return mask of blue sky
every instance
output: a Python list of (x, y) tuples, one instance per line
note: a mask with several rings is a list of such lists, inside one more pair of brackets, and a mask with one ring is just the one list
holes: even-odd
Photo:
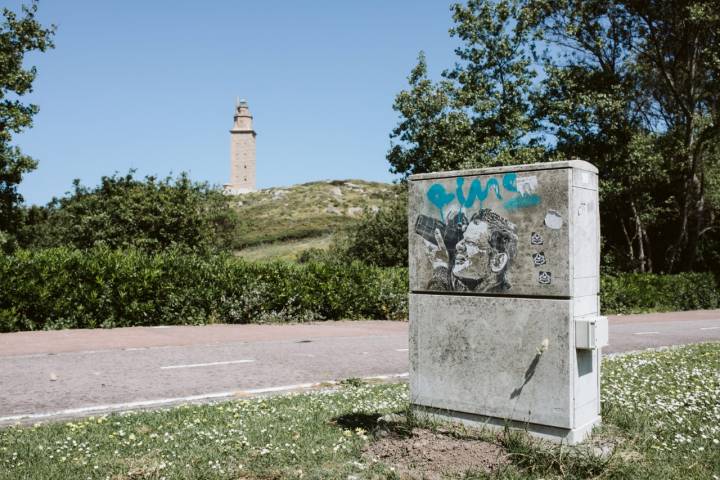
[[(41, 0), (38, 17), (43, 24), (57, 24), (56, 49), (29, 56), (27, 64), (38, 66), (38, 76), (29, 99), (41, 106), (33, 128), (16, 137), (16, 144), (39, 161), (39, 169), (28, 175), (19, 188), (28, 203), (42, 204), (69, 191), (75, 177), (87, 185), (97, 185), (101, 176), (134, 168), (142, 175), (189, 172), (193, 179), (222, 185), (229, 178), (229, 135), (236, 96), (247, 99), (256, 121), (258, 167), (258, 188), (295, 184), (313, 180), (354, 178), (393, 181), (385, 156), (389, 146), (388, 135), (399, 119), (392, 109), (393, 96), (406, 86), (406, 78), (420, 50), (425, 50), (432, 76), (452, 65), (455, 42), (446, 33), (451, 25), (449, 3), (442, 0), (290, 1), (259, 2), (243, 1), (119, 1)], [(19, 2), (12, 0), (9, 7), (16, 9)]]

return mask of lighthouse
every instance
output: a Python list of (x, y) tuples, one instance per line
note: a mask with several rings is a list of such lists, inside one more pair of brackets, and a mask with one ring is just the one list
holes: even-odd
[(230, 132), (230, 182), (225, 185), (225, 193), (234, 195), (256, 191), (256, 133), (253, 128), (253, 117), (249, 110), (247, 101), (239, 99), (236, 103), (233, 126)]

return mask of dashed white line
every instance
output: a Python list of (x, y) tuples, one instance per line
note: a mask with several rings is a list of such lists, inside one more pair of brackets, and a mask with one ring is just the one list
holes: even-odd
[[(0, 425), (22, 421), (41, 420), (56, 417), (69, 417), (103, 413), (121, 410), (123, 411), (150, 407), (169, 406), (173, 404), (211, 400), (230, 399), (234, 397), (272, 393), (288, 392), (324, 386), (330, 386), (339, 384), (338, 380), (337, 381), (318, 382), (268, 387), (244, 390), (239, 390), (180, 397), (112, 404), (99, 405), (33, 414), (24, 414), (0, 417)], [(362, 377), (363, 380), (389, 380), (399, 378), (406, 378), (410, 374), (406, 373), (392, 374)]]
[(700, 330), (711, 330), (720, 329), (720, 326), (717, 326), (713, 327), (701, 327)]
[(201, 363), (195, 364), (177, 365), (163, 366), (159, 368), (164, 370), (168, 369), (193, 368), (223, 365), (237, 364), (246, 363), (251, 363), (256, 361), (252, 359), (242, 359), (244, 360), (223, 361), (219, 362)]
[(0, 424), (24, 420), (37, 420), (54, 417), (75, 416), (80, 416), (93, 413), (120, 410), (130, 410), (140, 408), (158, 406), (181, 402), (190, 402), (204, 400), (218, 399), (233, 396), (237, 392), (220, 392), (207, 394), (191, 396), (144, 401), (139, 401), (123, 403), (91, 406), (36, 414), (24, 414), (12, 416), (0, 417)]
[(636, 332), (632, 334), (634, 335), (646, 335), (657, 334), (661, 333), (656, 331), (653, 331), (649, 332)]
[(397, 352), (405, 352), (409, 350), (410, 349), (404, 348), (406, 349), (396, 349)]

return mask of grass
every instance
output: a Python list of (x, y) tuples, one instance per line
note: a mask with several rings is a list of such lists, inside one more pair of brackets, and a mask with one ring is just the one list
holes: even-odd
[(241, 223), (235, 238), (235, 248), (241, 250), (254, 246), (326, 236), (348, 227), (357, 220), (364, 208), (371, 209), (379, 207), (394, 195), (393, 186), (386, 183), (357, 180), (333, 180), (307, 183), (284, 188), (271, 188), (235, 197), (231, 200), (231, 205), (240, 213)]
[(325, 235), (323, 236), (313, 237), (297, 240), (278, 241), (278, 242), (257, 245), (240, 250), (236, 252), (236, 256), (248, 261), (272, 261), (276, 260), (289, 261), (296, 261), (299, 255), (303, 252), (310, 249), (318, 249), (327, 250), (332, 243), (333, 235)]
[[(372, 427), (380, 414), (405, 411), (408, 401), (406, 384), (372, 385), (351, 379), (335, 390), (235, 401), (212, 405), (188, 406), (153, 412), (128, 413), (64, 423), (0, 429), (0, 479), (67, 479), (71, 478), (144, 479), (271, 479), (287, 478), (320, 479), (397, 478), (390, 466), (362, 457), (363, 447), (373, 440)], [(603, 394), (604, 425), (593, 437), (592, 444), (614, 444), (613, 455), (604, 458), (587, 448), (570, 448), (532, 440), (522, 433), (493, 434), (488, 432), (470, 432), (475, 436), (502, 444), (509, 453), (512, 464), (491, 474), (469, 473), (466, 478), (524, 479), (578, 478), (720, 479), (720, 342), (609, 358), (604, 361)]]

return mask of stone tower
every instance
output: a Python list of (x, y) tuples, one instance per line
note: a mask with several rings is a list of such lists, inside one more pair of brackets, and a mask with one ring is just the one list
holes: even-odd
[(253, 129), (253, 118), (248, 108), (246, 100), (239, 100), (236, 105), (236, 110), (234, 116), (234, 125), (230, 131), (231, 137), (231, 155), (230, 162), (231, 168), (230, 183), (225, 185), (225, 192), (229, 194), (239, 194), (256, 191), (256, 133)]

